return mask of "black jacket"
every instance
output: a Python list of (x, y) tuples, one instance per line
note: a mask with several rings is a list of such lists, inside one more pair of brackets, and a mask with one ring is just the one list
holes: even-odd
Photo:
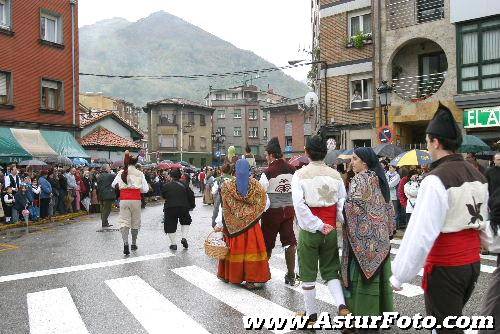
[(162, 196), (165, 200), (164, 208), (177, 207), (184, 207), (188, 208), (190, 207), (187, 190), (185, 185), (180, 181), (172, 181), (163, 185), (162, 190)]
[(14, 206), (19, 213), (27, 207), (25, 206), (29, 206), (32, 204), (31, 203), (28, 197), (28, 194), (25, 190), (24, 194), (22, 191), (18, 191), (15, 195), (15, 201)]
[(100, 200), (115, 200), (116, 198), (116, 193), (115, 189), (111, 187), (111, 185), (115, 178), (115, 174), (109, 173), (103, 173), (98, 176), (97, 181), (97, 188), (98, 196)]

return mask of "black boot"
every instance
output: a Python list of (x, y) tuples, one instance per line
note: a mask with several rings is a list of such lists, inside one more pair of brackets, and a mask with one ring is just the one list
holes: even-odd
[(124, 252), (123, 250), (124, 255), (129, 255), (130, 253), (129, 246), (128, 244), (124, 244)]
[(138, 249), (137, 245), (133, 244), (131, 246), (131, 250), (134, 251), (136, 251)]
[(170, 247), (170, 250), (177, 250), (177, 245), (170, 245), (169, 249)]
[(186, 250), (188, 247), (188, 243), (186, 239), (184, 238), (182, 238), (181, 241), (181, 243)]

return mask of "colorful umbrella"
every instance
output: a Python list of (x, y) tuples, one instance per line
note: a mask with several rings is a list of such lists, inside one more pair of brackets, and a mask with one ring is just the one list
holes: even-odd
[(52, 156), (45, 159), (44, 160), (45, 163), (50, 164), (55, 164), (69, 166), (73, 165), (73, 162), (69, 158), (61, 156)]
[(295, 156), (291, 158), (288, 162), (291, 165), (296, 168), (299, 168), (309, 164), (310, 160), (307, 156), (303, 155), (299, 156)]
[(413, 150), (401, 153), (389, 163), (393, 166), (399, 167), (404, 166), (419, 166), (426, 165), (431, 163), (431, 158), (428, 152), (423, 150)]
[(74, 158), (73, 161), (74, 164), (78, 166), (88, 166), (89, 164), (87, 160), (83, 158)]
[(383, 143), (373, 148), (374, 151), (378, 156), (385, 157), (392, 159), (404, 152), (404, 150), (400, 147), (396, 145), (388, 143)]
[(479, 138), (475, 136), (471, 135), (466, 135), (463, 137), (463, 141), (461, 146), (458, 151), (461, 153), (476, 153), (490, 150), (490, 147), (483, 141)]

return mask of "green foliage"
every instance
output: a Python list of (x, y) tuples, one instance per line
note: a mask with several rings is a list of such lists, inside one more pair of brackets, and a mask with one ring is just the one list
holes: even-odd
[[(182, 75), (220, 73), (272, 67), (275, 66), (249, 51), (238, 49), (233, 45), (179, 18), (164, 12), (157, 12), (144, 19), (134, 22), (129, 22), (123, 19), (106, 20), (80, 29), (80, 71), (87, 73), (118, 74), (140, 74), (151, 75), (174, 74)], [(182, 97), (200, 101), (207, 95), (210, 86), (217, 88), (241, 85), (246, 78), (240, 77), (195, 80), (177, 79), (149, 80), (116, 79), (80, 76), (80, 91), (102, 92), (107, 95), (124, 98), (140, 106), (150, 101), (171, 97)], [(306, 85), (293, 79), (280, 71), (263, 74), (263, 78), (252, 82), (262, 89), (267, 89), (268, 85), (280, 94), (289, 97), (298, 97), (304, 95), (308, 90)]]
[(358, 32), (356, 35), (351, 38), (351, 40), (355, 48), (361, 49), (364, 45), (365, 39), (365, 34), (361, 33), (363, 32)]

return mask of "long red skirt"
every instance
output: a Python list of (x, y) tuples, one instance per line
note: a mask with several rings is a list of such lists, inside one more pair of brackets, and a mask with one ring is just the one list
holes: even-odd
[(219, 260), (218, 269), (218, 277), (222, 280), (236, 284), (242, 283), (243, 281), (251, 283), (265, 283), (271, 278), (265, 243), (260, 225), (258, 223), (244, 233), (236, 237), (225, 237), (224, 239), (230, 250), (228, 254), (224, 260)]

